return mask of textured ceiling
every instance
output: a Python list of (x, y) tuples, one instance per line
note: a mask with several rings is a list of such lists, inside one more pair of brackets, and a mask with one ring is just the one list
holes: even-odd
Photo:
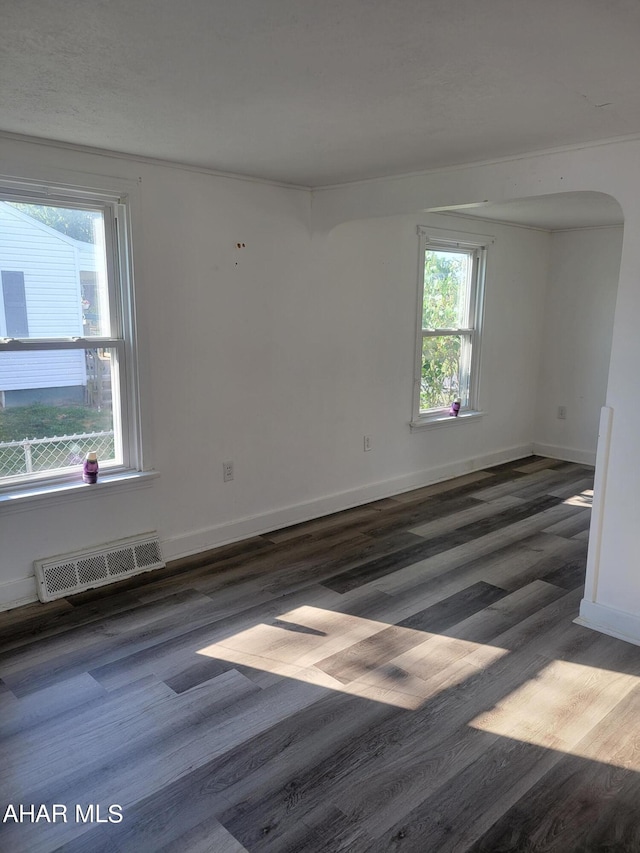
[(631, 0), (322, 0), (0, 0), (0, 130), (169, 160), (304, 186), (319, 186), (364, 178), (411, 172), (640, 132), (640, 2)]

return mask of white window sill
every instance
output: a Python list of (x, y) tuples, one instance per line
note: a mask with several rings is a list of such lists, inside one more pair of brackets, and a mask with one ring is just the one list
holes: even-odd
[(444, 413), (422, 418), (411, 422), (410, 425), (411, 431), (437, 427), (450, 426), (476, 420), (484, 416), (485, 412), (481, 411), (469, 411), (465, 412), (461, 412), (457, 417)]
[(25, 509), (38, 502), (48, 502), (58, 498), (79, 499), (83, 500), (88, 497), (93, 497), (117, 490), (145, 486), (153, 479), (159, 476), (159, 471), (121, 471), (115, 473), (100, 475), (97, 484), (87, 484), (79, 480), (67, 480), (54, 483), (35, 483), (0, 492), (0, 513), (13, 509)]

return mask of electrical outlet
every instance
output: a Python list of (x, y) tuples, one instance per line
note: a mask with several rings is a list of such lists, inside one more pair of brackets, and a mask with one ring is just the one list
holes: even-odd
[(559, 406), (558, 409), (557, 414), (557, 418), (560, 419), (566, 419), (567, 415), (565, 406)]
[(234, 470), (233, 461), (223, 462), (223, 478), (224, 482), (233, 481), (234, 477)]
[(372, 437), (369, 435), (365, 435), (364, 438), (364, 451), (371, 451), (372, 449)]

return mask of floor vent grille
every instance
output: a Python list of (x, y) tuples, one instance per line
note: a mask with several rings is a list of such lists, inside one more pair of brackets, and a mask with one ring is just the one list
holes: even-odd
[(165, 566), (156, 532), (149, 533), (110, 543), (85, 551), (39, 560), (34, 562), (39, 598), (44, 602), (74, 594), (90, 588), (98, 587), (136, 574)]

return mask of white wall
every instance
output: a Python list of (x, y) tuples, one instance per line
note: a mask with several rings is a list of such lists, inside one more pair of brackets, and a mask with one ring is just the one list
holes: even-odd
[[(619, 198), (624, 198), (625, 223), (618, 295), (616, 306), (606, 405), (601, 417), (596, 468), (596, 488), (594, 492), (594, 511), (591, 525), (585, 596), (581, 605), (582, 623), (616, 636), (621, 636), (640, 645), (640, 573), (638, 569), (638, 519), (640, 515), (640, 460), (638, 452), (638, 419), (640, 415), (640, 400), (636, 392), (640, 347), (637, 325), (640, 314), (640, 248), (637, 237), (640, 226), (640, 205), (634, 181), (629, 179), (627, 197), (621, 187)], [(634, 174), (638, 164), (628, 164), (628, 176)]]
[[(341, 427), (325, 437), (324, 453), (342, 451), (342, 465), (323, 474), (347, 488), (354, 475), (385, 481), (403, 477), (408, 489), (412, 477), (428, 480), (430, 473), (469, 470), (496, 454), (525, 454), (531, 445), (548, 256), (549, 235), (542, 232), (433, 214), (424, 214), (348, 222), (330, 232), (320, 269), (324, 278), (324, 319), (314, 334), (319, 338), (329, 335), (334, 380), (322, 404), (327, 419)], [(480, 406), (487, 414), (481, 419), (408, 432), (411, 419), (415, 348), (415, 322), (418, 264), (418, 224), (469, 234), (480, 234), (496, 238), (488, 251), (480, 397)], [(374, 451), (356, 456), (357, 472), (347, 463), (361, 447), (363, 434), (372, 435)]]
[[(0, 602), (9, 603), (34, 597), (33, 560), (157, 528), (167, 559), (335, 510), (526, 453), (530, 445), (549, 236), (515, 229), (427, 215), (355, 222), (312, 236), (309, 229), (310, 193), (136, 161), (0, 140), (0, 173), (113, 189), (122, 183), (132, 195), (134, 254), (142, 377), (141, 388), (145, 457), (160, 476), (142, 486), (96, 491), (0, 508)], [(475, 422), (410, 433), (418, 255), (417, 223), (495, 234), (488, 272), (482, 403), (488, 415)], [(222, 462), (234, 460), (235, 481), (223, 484)], [(373, 451), (363, 451), (363, 435), (373, 437)]]
[[(309, 356), (305, 347), (306, 326), (312, 323), (309, 274), (311, 245), (308, 224), (310, 193), (252, 181), (234, 180), (189, 170), (0, 139), (0, 174), (125, 192), (131, 195), (135, 276), (141, 369), (141, 398), (145, 460), (160, 476), (137, 487), (104, 487), (78, 495), (4, 504), (0, 508), (0, 606), (34, 597), (33, 560), (157, 528), (167, 558), (252, 533), (262, 523), (253, 517), (305, 498), (318, 461), (308, 434), (316, 416), (310, 409), (306, 378)], [(235, 460), (235, 482), (223, 484), (222, 461)]]
[(640, 573), (636, 569), (638, 560), (637, 527), (640, 514), (640, 463), (637, 425), (640, 418), (640, 399), (635, 392), (640, 354), (640, 336), (636, 333), (640, 309), (640, 194), (639, 189), (640, 139), (632, 138), (616, 142), (588, 145), (394, 179), (372, 181), (324, 190), (314, 195), (312, 224), (326, 230), (345, 220), (366, 216), (386, 216), (404, 211), (490, 201), (501, 201), (560, 193), (585, 191), (607, 193), (620, 203), (625, 223), (605, 406), (601, 417), (596, 462), (596, 475), (585, 594), (580, 610), (583, 623), (612, 634), (617, 632), (640, 645)]
[[(535, 418), (535, 443), (537, 452), (594, 465), (601, 407), (605, 404), (615, 308), (618, 287), (623, 227), (555, 231), (551, 237), (551, 250), (541, 354), (541, 365)], [(566, 406), (566, 419), (557, 419), (558, 406)]]
[[(596, 145), (395, 179), (366, 182), (313, 193), (294, 190), (23, 141), (0, 139), (0, 174), (112, 188), (124, 181), (137, 185), (134, 230), (142, 373), (142, 400), (145, 449), (160, 476), (143, 487), (116, 491), (98, 488), (80, 499), (50, 500), (0, 511), (0, 602), (14, 602), (34, 595), (32, 560), (157, 527), (168, 557), (345, 506), (455, 470), (462, 445), (448, 429), (409, 434), (406, 417), (397, 415), (403, 380), (412, 356), (395, 350), (397, 332), (409, 331), (403, 305), (415, 283), (415, 263), (385, 256), (383, 242), (413, 243), (407, 224), (423, 220), (418, 212), (433, 207), (586, 190), (610, 194), (622, 204), (625, 224), (604, 425), (598, 444), (597, 479), (584, 610), (586, 622), (600, 627), (625, 618), (625, 634), (640, 643), (640, 572), (636, 571), (640, 484), (638, 438), (640, 399), (635, 391), (640, 353), (640, 243), (639, 140)], [(480, 464), (518, 445), (535, 396), (536, 344), (544, 304), (539, 286), (527, 294), (518, 281), (527, 262), (540, 264), (540, 253), (525, 236), (514, 250), (500, 248), (504, 265), (497, 292), (488, 296), (501, 308), (494, 329), (496, 344), (484, 352), (483, 404), (490, 414), (478, 424), (461, 425), (468, 465)], [(225, 458), (236, 461), (236, 481), (223, 485), (220, 465)], [(365, 430), (374, 436), (374, 451), (364, 454), (361, 442)], [(391, 216), (399, 221), (359, 224), (357, 220)], [(526, 330), (518, 321), (529, 312)], [(510, 405), (513, 393), (523, 407)]]

